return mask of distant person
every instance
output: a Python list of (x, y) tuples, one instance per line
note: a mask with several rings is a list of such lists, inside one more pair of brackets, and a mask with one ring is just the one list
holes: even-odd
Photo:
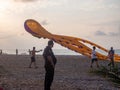
[(18, 55), (18, 49), (16, 49), (16, 55)]
[(110, 60), (110, 64), (109, 62), (108, 66), (111, 66), (111, 64), (114, 69), (114, 56), (115, 50), (114, 52), (113, 47), (111, 47), (108, 53), (108, 57)]
[(91, 55), (91, 66), (90, 67), (92, 68), (93, 63), (96, 62), (96, 66), (99, 67), (98, 62), (98, 61), (95, 49), (97, 48), (94, 46), (93, 45), (93, 49)]
[(28, 53), (29, 51), (29, 55), (31, 55), (31, 52), (29, 48)]
[(48, 42), (48, 46), (46, 46), (46, 48), (44, 50), (43, 55), (45, 62), (45, 72), (46, 70), (45, 77), (44, 86), (44, 90), (52, 90), (50, 88), (52, 84), (54, 76), (54, 73), (55, 65), (57, 61), (56, 57), (55, 57), (53, 52), (52, 49), (52, 48), (54, 44), (52, 40), (51, 40), (49, 41)]
[(0, 55), (2, 55), (2, 50), (0, 48)]
[(31, 54), (31, 61), (29, 67), (30, 69), (33, 62), (34, 63), (34, 67), (37, 68), (36, 64), (36, 60), (35, 55), (36, 57), (36, 52), (39, 52), (43, 50), (36, 51), (35, 48), (35, 47), (32, 48), (34, 49), (30, 51), (29, 49), (29, 53)]

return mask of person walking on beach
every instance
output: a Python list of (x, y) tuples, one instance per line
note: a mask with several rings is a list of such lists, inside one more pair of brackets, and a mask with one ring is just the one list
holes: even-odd
[(36, 52), (39, 52), (43, 50), (36, 51), (35, 48), (35, 47), (32, 48), (34, 49), (30, 51), (29, 49), (29, 53), (31, 54), (31, 61), (29, 67), (30, 69), (33, 62), (34, 63), (34, 67), (37, 68), (36, 63), (36, 57), (35, 59)]
[(98, 68), (99, 67), (98, 62), (98, 61), (95, 49), (97, 48), (94, 46), (93, 45), (93, 49), (91, 55), (91, 67), (90, 65), (91, 69), (93, 64), (95, 61)]
[(16, 49), (16, 55), (18, 55), (18, 49)]
[(112, 46), (108, 53), (108, 58), (110, 59), (110, 63), (107, 65), (110, 66), (112, 65), (113, 69), (114, 67), (114, 50)]
[(2, 55), (2, 49), (0, 49), (0, 55)]
[(43, 57), (45, 61), (45, 67), (44, 65), (46, 73), (45, 74), (44, 88), (44, 90), (52, 90), (50, 88), (52, 84), (54, 76), (54, 73), (55, 65), (57, 61), (57, 60), (52, 50), (52, 48), (54, 44), (52, 40), (48, 41), (48, 46), (45, 47), (47, 48), (45, 48), (43, 53)]

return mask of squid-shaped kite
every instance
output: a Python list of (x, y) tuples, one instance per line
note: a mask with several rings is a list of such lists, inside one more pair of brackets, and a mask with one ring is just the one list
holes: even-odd
[[(25, 30), (34, 36), (40, 38), (46, 38), (51, 39), (55, 42), (69, 49), (79, 53), (86, 56), (91, 57), (91, 55), (92, 49), (86, 45), (84, 44), (87, 44), (93, 46), (94, 46), (107, 53), (108, 53), (108, 50), (94, 43), (87, 40), (82, 39), (80, 38), (68, 36), (60, 35), (53, 34), (49, 32), (45, 29), (36, 21), (32, 19), (27, 19), (29, 20), (26, 20), (24, 24)], [(104, 53), (97, 52), (97, 56), (99, 60), (107, 60), (108, 56), (103, 54)], [(115, 53), (115, 58), (114, 58), (116, 62), (120, 62), (120, 56), (116, 54)]]

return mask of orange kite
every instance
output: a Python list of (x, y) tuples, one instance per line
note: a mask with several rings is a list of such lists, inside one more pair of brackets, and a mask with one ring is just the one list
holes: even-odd
[[(93, 46), (94, 46), (107, 53), (108, 53), (108, 50), (94, 43), (87, 40), (86, 40), (79, 38), (68, 36), (59, 35), (53, 34), (49, 32), (45, 29), (36, 21), (32, 19), (29, 19), (25, 21), (24, 26), (27, 32), (28, 32), (34, 36), (40, 38), (46, 38), (51, 39), (55, 42), (69, 49), (82, 54), (83, 55), (87, 55), (85, 56), (91, 57), (91, 55), (92, 49), (86, 45), (84, 44), (87, 44)], [(99, 60), (107, 60), (108, 58), (108, 56), (103, 54), (104, 53), (97, 52), (97, 56)], [(120, 62), (120, 56), (116, 54), (115, 53), (115, 58), (113, 59), (117, 62)]]

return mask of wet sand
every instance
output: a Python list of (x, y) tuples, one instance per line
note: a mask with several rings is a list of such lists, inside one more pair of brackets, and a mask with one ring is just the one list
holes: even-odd
[[(58, 61), (56, 65), (55, 72), (54, 80), (52, 84), (51, 90), (120, 90), (120, 88), (116, 87), (113, 83), (114, 82), (109, 81), (108, 79), (101, 76), (96, 75), (89, 72), (92, 70), (90, 67), (90, 59), (84, 56), (58, 55), (56, 56)], [(17, 55), (19, 56), (11, 55), (0, 55), (0, 87), (4, 87), (5, 89), (6, 90), (44, 90), (44, 75), (45, 77), (44, 62), (43, 57), (40, 55), (36, 56), (36, 62), (38, 67), (36, 70), (34, 67), (30, 68), (28, 68), (30, 61), (30, 56), (28, 55)], [(108, 63), (108, 61), (99, 61), (99, 64), (102, 65), (106, 66)], [(96, 65), (93, 65), (93, 69), (98, 68), (96, 66)]]

